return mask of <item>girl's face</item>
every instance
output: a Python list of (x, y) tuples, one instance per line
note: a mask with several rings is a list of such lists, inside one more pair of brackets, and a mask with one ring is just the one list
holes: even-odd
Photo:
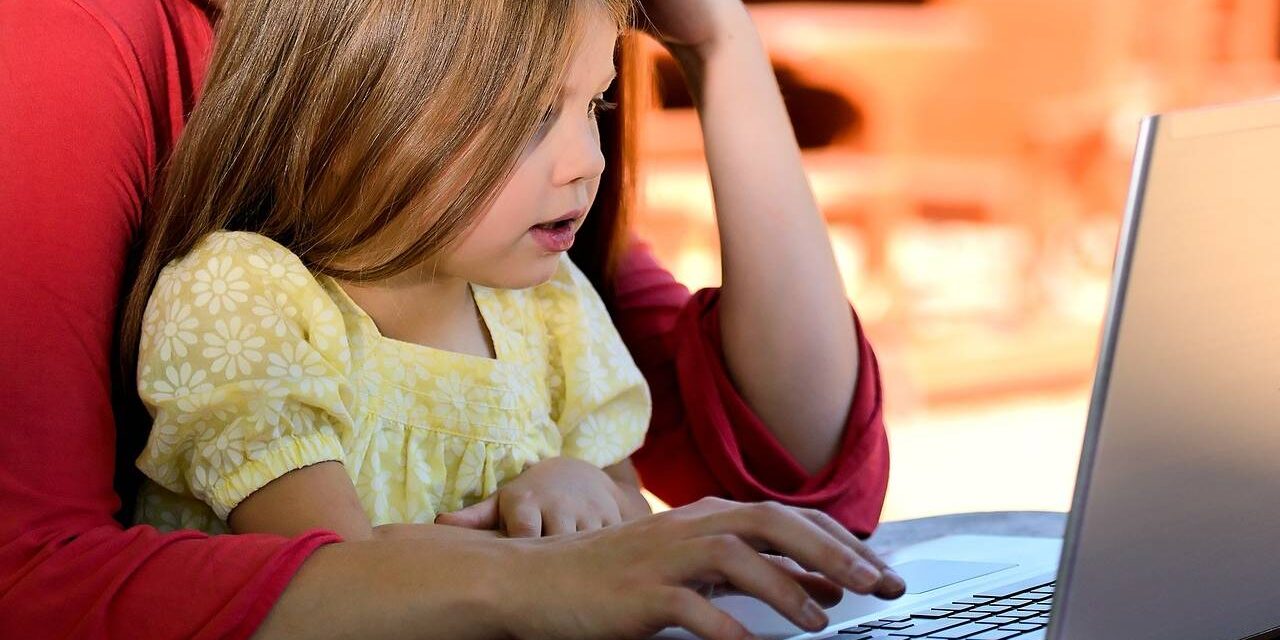
[(518, 161), (514, 173), (476, 225), (438, 262), (436, 276), (451, 276), (488, 287), (515, 289), (534, 286), (550, 279), (555, 272), (560, 254), (568, 249), (593, 202), (605, 164), (595, 115), (604, 93), (614, 78), (613, 54), (617, 39), (616, 26), (601, 10), (591, 10), (582, 22), (584, 30), (569, 67), (559, 101)]

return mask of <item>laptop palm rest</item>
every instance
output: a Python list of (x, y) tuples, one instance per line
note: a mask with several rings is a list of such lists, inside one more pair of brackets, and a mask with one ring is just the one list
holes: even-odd
[(894, 570), (903, 577), (908, 587), (906, 594), (920, 594), (971, 579), (1018, 566), (1011, 563), (989, 563), (947, 560), (924, 559), (910, 561), (894, 566)]

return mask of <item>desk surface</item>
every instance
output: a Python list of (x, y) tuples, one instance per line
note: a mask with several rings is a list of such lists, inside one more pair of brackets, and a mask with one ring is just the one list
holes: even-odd
[(867, 541), (868, 545), (879, 554), (884, 555), (902, 547), (950, 535), (997, 535), (1039, 537), (1061, 537), (1065, 530), (1066, 514), (1058, 512), (1026, 511), (961, 513), (882, 523)]

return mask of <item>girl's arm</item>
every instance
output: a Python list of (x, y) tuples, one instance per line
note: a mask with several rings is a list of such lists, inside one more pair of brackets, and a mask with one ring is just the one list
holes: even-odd
[[(779, 440), (810, 473), (820, 470), (838, 448), (858, 377), (858, 340), (828, 235), (802, 168), (799, 149), (767, 55), (746, 9), (739, 1), (705, 0), (697, 13), (702, 20), (699, 42), (668, 45), (687, 78), (702, 124), (722, 247), (721, 330), (725, 360), (735, 385)], [(659, 14), (674, 11), (650, 0)]]
[(411, 539), (495, 538), (499, 534), (493, 530), (471, 529), (443, 525), (409, 523), (372, 526), (360, 503), (354, 487), (340, 462), (327, 461), (292, 471), (269, 483), (249, 496), (232, 510), (227, 522), (234, 533), (269, 533), (293, 537), (309, 530), (323, 529), (335, 532), (348, 541)]

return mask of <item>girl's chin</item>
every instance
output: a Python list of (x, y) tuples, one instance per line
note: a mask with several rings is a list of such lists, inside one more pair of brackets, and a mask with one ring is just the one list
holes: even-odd
[(559, 252), (536, 256), (530, 259), (522, 259), (498, 272), (485, 274), (486, 277), (470, 280), (475, 284), (496, 289), (524, 289), (534, 287), (545, 283), (553, 277), (559, 267)]

